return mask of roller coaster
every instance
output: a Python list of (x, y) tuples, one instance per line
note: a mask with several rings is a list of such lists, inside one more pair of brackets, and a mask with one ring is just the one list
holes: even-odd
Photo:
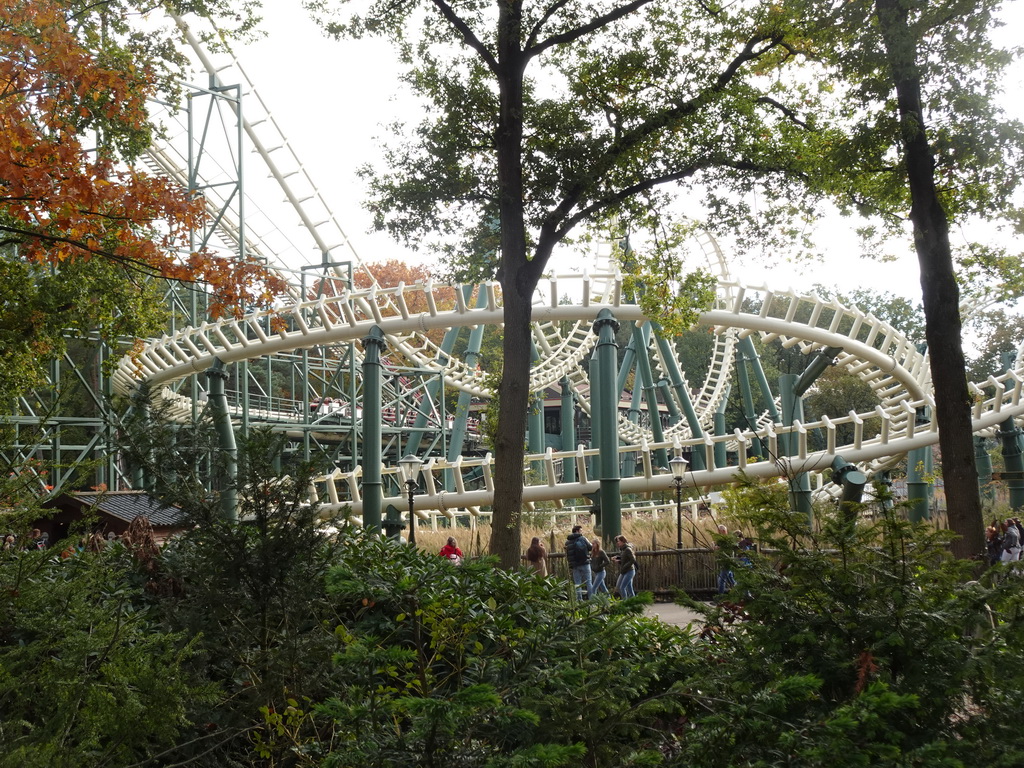
[[(173, 179), (207, 200), (209, 226), (196, 242), (229, 254), (256, 256), (289, 279), (290, 294), (275, 308), (217, 322), (207, 318), (203, 293), (174, 285), (166, 291), (172, 317), (165, 336), (147, 340), (108, 376), (102, 362), (122, 352), (99, 347), (87, 357), (70, 354), (51, 368), (51, 385), (21, 399), (10, 460), (40, 458), (56, 468), (48, 481), (59, 490), (81, 480), (74, 468), (89, 459), (96, 464), (89, 481), (115, 490), (143, 487), (146, 479), (116, 451), (112, 436), (122, 415), (110, 405), (117, 395), (134, 404), (142, 392), (161, 404), (162, 417), (186, 423), (212, 408), (229, 427), (220, 435), (225, 445), (237, 434), (264, 427), (288, 437), (289, 456), (323, 459), (332, 470), (316, 478), (308, 494), (325, 511), (362, 523), (386, 507), (395, 515), (407, 505), (397, 461), (409, 453), (422, 457), (414, 513), (427, 522), (485, 517), (493, 500), (492, 459), (480, 427), (484, 404), (493, 394), (479, 363), (483, 333), (502, 324), (502, 297), (496, 284), (445, 286), (433, 283), (379, 285), (369, 264), (361, 258), (242, 67), (229, 53), (209, 54), (185, 22), (178, 20), (207, 86), (191, 88), (184, 112), (156, 116), (174, 127), (145, 157), (147, 170)], [(529, 507), (586, 509), (612, 473), (623, 497), (652, 500), (675, 486), (665, 469), (674, 455), (688, 458), (688, 486), (703, 488), (734, 483), (738, 477), (786, 478), (800, 502), (840, 495), (843, 468), (856, 468), (866, 479), (881, 478), (909, 454), (910, 475), (920, 471), (938, 438), (927, 352), (869, 312), (812, 294), (743, 284), (730, 275), (727, 258), (711, 235), (698, 233), (689, 244), (690, 266), (708, 269), (718, 278), (716, 300), (698, 321), (713, 334), (712, 354), (698, 384), (688, 381), (675, 346), (627, 294), (611, 246), (603, 249), (584, 272), (551, 272), (532, 304), (534, 357), (531, 381), (535, 399), (524, 466), (524, 503)], [(1016, 423), (1024, 414), (1024, 373), (1020, 355), (1005, 372), (974, 384), (973, 426), (978, 440), (999, 436), (1020, 443)], [(829, 364), (865, 381), (879, 400), (873, 410), (804, 423), (800, 397)], [(287, 202), (286, 215), (300, 221), (298, 242), (250, 199), (242, 159), (254, 154)], [(799, 350), (809, 361), (803, 375), (785, 375), (775, 391), (766, 379), (753, 342), (755, 338)], [(629, 326), (628, 340), (612, 372), (601, 371), (614, 386), (596, 386), (592, 364), (602, 322)], [(724, 408), (738, 395), (748, 428), (724, 429)], [(598, 432), (613, 436), (619, 461), (599, 462)], [(926, 486), (920, 475), (909, 478), (917, 489)], [(318, 258), (296, 269), (310, 251)]]

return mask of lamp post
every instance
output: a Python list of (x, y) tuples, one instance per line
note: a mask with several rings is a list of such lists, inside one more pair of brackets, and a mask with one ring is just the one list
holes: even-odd
[(408, 492), (409, 510), (409, 544), (414, 547), (416, 546), (415, 530), (414, 497), (418, 475), (423, 462), (416, 456), (409, 454), (404, 457), (398, 462), (402, 475), (403, 480)]
[(683, 482), (688, 462), (681, 456), (676, 456), (668, 462), (673, 478), (675, 488), (676, 496), (677, 528), (677, 550), (683, 549), (682, 532), (682, 494)]

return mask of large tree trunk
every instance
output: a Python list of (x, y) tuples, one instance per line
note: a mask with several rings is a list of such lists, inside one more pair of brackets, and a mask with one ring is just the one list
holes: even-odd
[(921, 273), (922, 297), (936, 406), (935, 417), (939, 426), (942, 467), (950, 527), (959, 536), (951, 548), (956, 557), (969, 558), (984, 553), (984, 529), (971, 427), (971, 398), (967, 385), (965, 360), (962, 347), (959, 292), (955, 277), (948, 233), (948, 220), (935, 187), (934, 158), (926, 136), (917, 63), (916, 42), (912, 35), (905, 3), (900, 0), (876, 0), (876, 10), (896, 91), (902, 128), (902, 139), (912, 205), (910, 215)]
[(533, 291), (537, 282), (532, 263), (528, 261), (524, 212), (522, 158), (523, 59), (520, 40), (520, 2), (503, 2), (499, 4), (498, 43), (500, 102), (499, 122), (495, 136), (498, 172), (499, 206), (501, 229), (501, 254), (498, 278), (502, 288), (504, 309), (503, 370), (498, 392), (499, 415), (495, 438), (494, 497), (490, 553), (498, 556), (500, 567), (511, 570), (520, 566), (521, 512), (523, 484), (523, 461), (531, 365), (530, 325)]
[(501, 568), (514, 569), (520, 565), (521, 541), (521, 513), (523, 482), (523, 461), (530, 388), (531, 356), (531, 337), (530, 322), (532, 287), (524, 294), (519, 294), (519, 289), (528, 287), (519, 283), (515, 274), (502, 281), (504, 300), (503, 374), (499, 388), (499, 418), (495, 436), (494, 497), (490, 546), (490, 553), (498, 556)]

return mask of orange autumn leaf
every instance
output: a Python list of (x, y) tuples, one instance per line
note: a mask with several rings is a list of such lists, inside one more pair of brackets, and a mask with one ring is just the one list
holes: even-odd
[[(17, 255), (28, 263), (51, 265), (102, 258), (121, 265), (129, 277), (140, 272), (154, 276), (209, 285), (213, 315), (234, 314), (270, 304), (287, 286), (260, 263), (218, 258), (205, 251), (190, 252), (190, 234), (204, 223), (203, 199), (191, 197), (173, 182), (126, 167), (116, 150), (97, 140), (110, 125), (120, 132), (148, 136), (146, 101), (155, 95), (155, 78), (148, 67), (94, 50), (76, 34), (77, 27), (65, 17), (72, 11), (54, 0), (0, 0), (0, 246), (17, 245)], [(99, 145), (98, 149), (87, 149), (84, 137)]]

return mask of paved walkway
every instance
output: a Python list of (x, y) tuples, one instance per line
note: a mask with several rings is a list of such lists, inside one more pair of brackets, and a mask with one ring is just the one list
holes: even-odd
[(655, 604), (645, 607), (645, 615), (659, 618), (666, 623), (673, 624), (680, 626), (685, 626), (692, 622), (700, 622), (703, 618), (690, 608), (669, 602)]

